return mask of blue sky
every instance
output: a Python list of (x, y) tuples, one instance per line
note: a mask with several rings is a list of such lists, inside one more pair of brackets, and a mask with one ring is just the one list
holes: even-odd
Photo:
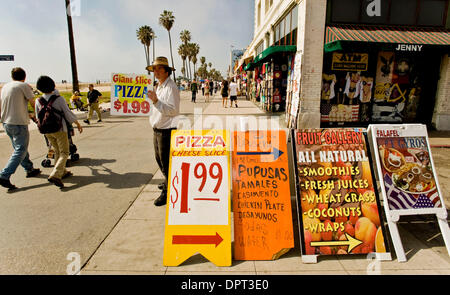
[[(79, 5), (79, 15), (73, 16), (73, 24), (79, 81), (109, 80), (111, 72), (134, 73), (145, 73), (145, 58), (143, 46), (136, 38), (136, 30), (143, 25), (148, 25), (153, 28), (157, 37), (155, 43), (156, 56), (164, 55), (170, 59), (168, 32), (158, 24), (158, 19), (163, 10), (173, 11), (176, 19), (171, 31), (175, 68), (180, 73), (182, 62), (176, 51), (180, 44), (179, 33), (185, 29), (191, 31), (192, 41), (200, 45), (199, 56), (205, 56), (207, 61), (223, 73), (227, 70), (230, 58), (230, 44), (237, 48), (245, 48), (252, 41), (254, 16), (254, 1), (249, 0), (111, 0), (75, 0)], [(0, 82), (9, 82), (11, 68), (17, 66), (23, 67), (27, 73), (27, 82), (34, 82), (42, 73), (51, 76), (56, 81), (71, 80), (71, 72), (64, 0), (0, 0), (0, 29), (0, 54), (14, 54), (15, 62), (0, 61)]]

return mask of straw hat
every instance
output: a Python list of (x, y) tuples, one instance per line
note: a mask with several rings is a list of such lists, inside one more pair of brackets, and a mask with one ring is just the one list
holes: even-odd
[(165, 66), (169, 68), (173, 71), (175, 70), (174, 68), (169, 66), (168, 59), (166, 57), (160, 56), (161, 57), (157, 57), (153, 63), (153, 65), (150, 65), (146, 67), (146, 70), (153, 72), (153, 67), (158, 65), (163, 66)]

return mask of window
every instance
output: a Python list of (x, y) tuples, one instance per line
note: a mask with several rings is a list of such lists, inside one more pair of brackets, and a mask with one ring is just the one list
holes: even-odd
[(360, 0), (331, 0), (332, 10), (332, 22), (348, 22), (353, 23), (358, 22), (360, 5)]
[(329, 5), (327, 23), (368, 24), (403, 25), (412, 26), (432, 26), (445, 27), (447, 19), (447, 12), (449, 9), (449, 0), (328, 0), (327, 4)]
[(290, 33), (291, 31), (291, 18), (292, 12), (291, 12), (286, 16), (285, 21), (286, 19), (285, 28), (286, 34)]
[(446, 9), (447, 1), (443, 0), (422, 0), (420, 4), (420, 13), (418, 19), (418, 25), (442, 26), (445, 15)]
[(277, 25), (274, 26), (274, 45), (296, 45), (297, 32), (298, 20), (298, 6), (295, 6), (279, 21)]
[(410, 25), (414, 25), (415, 23), (416, 14), (417, 2), (413, 0), (396, 0), (391, 3), (390, 19), (390, 23), (393, 24)]
[(258, 55), (263, 52), (264, 48), (264, 43), (265, 42), (261, 41), (256, 48), (256, 55)]
[(276, 25), (274, 28), (274, 43), (276, 43), (279, 39), (279, 25)]
[(298, 25), (298, 6), (296, 5), (292, 11), (292, 29), (296, 29)]
[(284, 17), (280, 24), (280, 37), (284, 37), (286, 35), (285, 26), (285, 20)]

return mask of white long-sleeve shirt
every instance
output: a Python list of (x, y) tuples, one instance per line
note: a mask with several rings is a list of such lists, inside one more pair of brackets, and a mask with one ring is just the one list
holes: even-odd
[(150, 113), (149, 122), (153, 128), (161, 129), (165, 129), (176, 128), (178, 123), (178, 119), (180, 106), (180, 94), (176, 84), (169, 76), (162, 84), (158, 86), (156, 93), (158, 99), (157, 103), (152, 105)]

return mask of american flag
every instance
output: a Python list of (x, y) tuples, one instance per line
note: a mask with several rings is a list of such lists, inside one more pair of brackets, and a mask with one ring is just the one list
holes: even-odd
[(389, 206), (391, 210), (407, 209), (430, 208), (437, 208), (441, 207), (441, 204), (437, 189), (435, 189), (431, 192), (426, 194), (420, 194), (418, 198), (416, 198), (411, 194), (402, 191), (395, 187), (395, 186), (390, 175), (386, 173), (384, 176), (384, 182), (386, 190), (386, 194), (388, 198)]
[(343, 109), (342, 108), (343, 111), (336, 112), (332, 112), (332, 108), (331, 104), (322, 104), (321, 107), (321, 122), (355, 122), (359, 121), (359, 105), (345, 105)]

